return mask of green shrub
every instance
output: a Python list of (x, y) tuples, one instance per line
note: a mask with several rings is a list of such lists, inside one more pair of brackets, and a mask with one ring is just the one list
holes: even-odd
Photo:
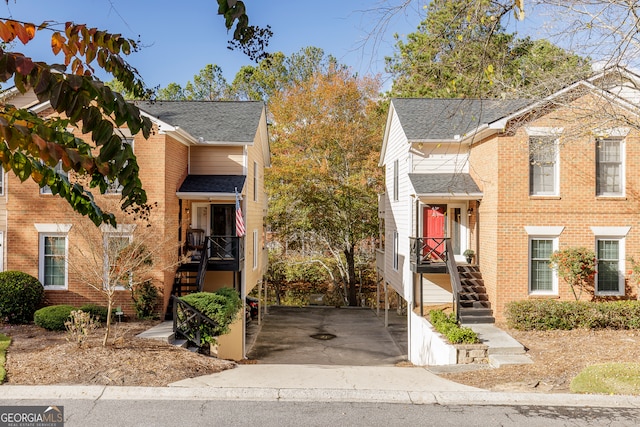
[(11, 342), (11, 338), (3, 334), (0, 334), (0, 384), (2, 384), (6, 377), (5, 362), (6, 364), (6, 351), (9, 346)]
[(90, 314), (93, 319), (99, 322), (106, 322), (108, 310), (106, 307), (93, 304), (85, 304), (79, 308), (82, 312)]
[(432, 324), (436, 331), (445, 336), (450, 343), (455, 344), (473, 344), (478, 342), (478, 338), (476, 333), (471, 328), (460, 326), (457, 321), (455, 313), (451, 313), (448, 317), (442, 310), (431, 310), (429, 314), (430, 323)]
[(640, 301), (617, 301), (595, 302), (573, 301), (537, 300), (529, 300), (507, 303), (505, 313), (507, 324), (512, 328), (522, 330), (567, 330), (580, 328), (595, 329), (640, 329)]
[(185, 302), (193, 307), (217, 323), (215, 328), (204, 327), (203, 332), (206, 338), (211, 339), (215, 336), (223, 335), (229, 332), (229, 326), (235, 319), (239, 311), (242, 306), (242, 302), (237, 291), (229, 288), (223, 288), (213, 293), (206, 292), (194, 293), (181, 298)]
[(0, 320), (6, 320), (10, 323), (16, 324), (21, 323), (26, 323), (32, 321), (34, 313), (44, 300), (44, 289), (41, 283), (34, 277), (25, 273), (17, 271), (8, 271), (4, 272), (0, 272)]
[(34, 322), (36, 325), (48, 330), (62, 331), (66, 330), (65, 323), (66, 321), (70, 320), (71, 312), (77, 309), (75, 307), (68, 305), (54, 305), (39, 309), (34, 314)]
[(148, 280), (138, 285), (137, 285), (132, 288), (132, 298), (134, 302), (134, 307), (136, 315), (139, 319), (153, 319), (157, 317), (156, 307), (158, 302), (159, 292), (157, 287), (153, 284), (151, 280)]

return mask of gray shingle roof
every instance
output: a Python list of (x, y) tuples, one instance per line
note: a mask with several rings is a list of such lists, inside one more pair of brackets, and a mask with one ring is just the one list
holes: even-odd
[(452, 196), (457, 195), (478, 195), (482, 194), (479, 188), (472, 178), (468, 173), (434, 173), (432, 174), (409, 174), (409, 178), (415, 190), (418, 195), (448, 195)]
[(188, 175), (178, 191), (180, 193), (228, 193), (233, 194), (236, 189), (241, 192), (245, 182), (246, 177), (242, 175)]
[(252, 143), (256, 134), (264, 104), (258, 101), (160, 101), (150, 102), (136, 101), (135, 103), (140, 109), (164, 122), (182, 129), (195, 138), (210, 142), (225, 142)]
[(483, 124), (489, 124), (505, 117), (534, 102), (530, 100), (490, 100), (468, 99), (439, 99), (417, 98), (393, 98), (392, 102), (405, 134), (409, 140), (454, 140), (456, 135), (462, 136)]

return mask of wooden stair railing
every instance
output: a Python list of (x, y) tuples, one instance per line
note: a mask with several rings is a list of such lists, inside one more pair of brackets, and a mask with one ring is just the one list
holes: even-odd
[(214, 321), (187, 303), (175, 296), (171, 296), (173, 303), (173, 330), (175, 334), (180, 336), (187, 340), (200, 349), (208, 342), (203, 335), (203, 326), (208, 326), (212, 328), (217, 328), (218, 324)]
[[(448, 269), (450, 281), (452, 287), (453, 301), (454, 312), (456, 313), (456, 320), (460, 322), (460, 293), (462, 289), (461, 281), (458, 268), (455, 260), (455, 256), (446, 256), (447, 269)], [(446, 239), (446, 250), (447, 254), (453, 254), (453, 252), (450, 239)]]
[(202, 292), (204, 287), (204, 280), (207, 270), (208, 263), (209, 257), (209, 245), (210, 239), (208, 237), (204, 239), (202, 252), (201, 253), (196, 282), (198, 292)]

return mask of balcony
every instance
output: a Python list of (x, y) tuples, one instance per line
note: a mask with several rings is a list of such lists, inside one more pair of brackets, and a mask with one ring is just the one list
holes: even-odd
[[(204, 236), (207, 241), (204, 246), (207, 257), (206, 271), (242, 271), (244, 266), (244, 237), (230, 236)], [(183, 265), (183, 271), (197, 271), (201, 256), (197, 247), (190, 255), (188, 262)]]
[(410, 237), (410, 261), (411, 271), (415, 273), (447, 273), (447, 258), (448, 254), (447, 247), (447, 238), (439, 237), (435, 238), (425, 237), (418, 238), (414, 237)]

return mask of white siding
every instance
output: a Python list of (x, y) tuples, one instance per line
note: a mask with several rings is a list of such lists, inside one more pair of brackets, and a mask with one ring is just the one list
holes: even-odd
[(468, 173), (468, 160), (469, 150), (466, 144), (453, 143), (451, 144), (424, 144), (421, 150), (422, 155), (414, 150), (412, 156), (412, 173)]
[[(393, 193), (393, 161), (398, 160), (399, 175), (398, 200), (394, 201), (388, 196), (385, 212), (385, 240), (387, 244), (385, 251), (385, 280), (407, 301), (411, 301), (411, 288), (412, 274), (410, 270), (410, 245), (412, 208), (411, 187), (408, 177), (410, 170), (409, 144), (394, 110), (391, 122), (385, 156), (385, 171), (386, 193), (389, 195)], [(398, 270), (393, 270), (393, 234), (396, 229), (398, 233), (399, 242), (398, 249), (399, 256), (398, 263)]]

